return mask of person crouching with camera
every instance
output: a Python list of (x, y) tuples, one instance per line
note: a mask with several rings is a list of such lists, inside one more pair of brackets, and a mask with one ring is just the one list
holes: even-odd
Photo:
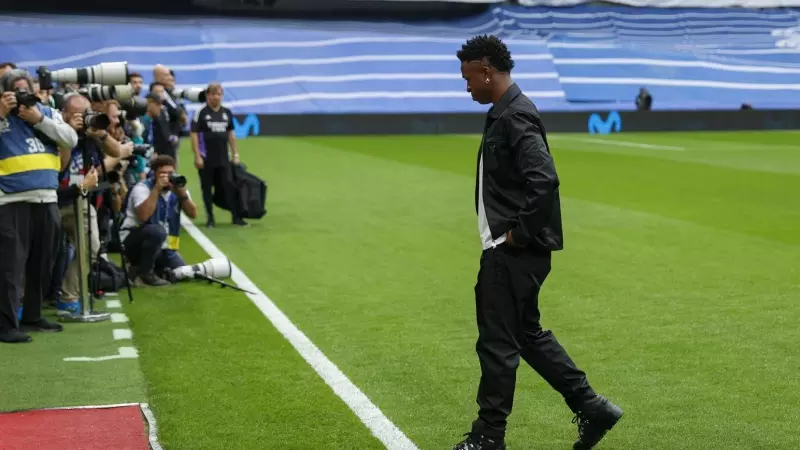
[(168, 155), (159, 155), (151, 163), (148, 179), (137, 183), (130, 191), (126, 200), (125, 213), (120, 229), (120, 235), (125, 247), (125, 254), (132, 265), (129, 275), (135, 285), (163, 286), (171, 283), (158, 275), (166, 271), (186, 265), (179, 252), (180, 230), (180, 215), (182, 210), (191, 219), (195, 219), (198, 211), (185, 186), (186, 182), (185, 178), (175, 173), (175, 159)]
[[(61, 230), (57, 203), (58, 173), (69, 157), (69, 150), (77, 144), (77, 133), (65, 122), (57, 111), (40, 104), (33, 91), (33, 80), (26, 71), (12, 70), (0, 77), (0, 182), (0, 248), (2, 252), (0, 259), (0, 343), (24, 343), (32, 340), (27, 331), (57, 332), (64, 330), (60, 324), (50, 322), (42, 317), (42, 303), (49, 287), (58, 250)], [(23, 290), (22, 315), (19, 314), (19, 301)]]

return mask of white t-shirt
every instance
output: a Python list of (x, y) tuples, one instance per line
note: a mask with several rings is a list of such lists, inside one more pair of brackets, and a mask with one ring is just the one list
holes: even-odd
[[(141, 223), (135, 210), (150, 196), (151, 191), (144, 182), (138, 182), (129, 193), (129, 199), (125, 213), (125, 217), (120, 227), (120, 238), (123, 242), (129, 234), (131, 229), (138, 227)], [(162, 194), (162, 198), (167, 202), (172, 191), (165, 190)], [(167, 248), (168, 240), (165, 241), (162, 248)], [(191, 196), (187, 188), (186, 193), (188, 198), (191, 199)]]

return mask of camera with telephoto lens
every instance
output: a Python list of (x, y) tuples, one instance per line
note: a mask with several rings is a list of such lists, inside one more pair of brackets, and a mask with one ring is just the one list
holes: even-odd
[(203, 103), (206, 101), (207, 93), (205, 89), (199, 88), (194, 88), (178, 89), (176, 88), (171, 91), (171, 95), (175, 98), (185, 99), (191, 102), (198, 103)]
[[(124, 159), (129, 162), (128, 169), (144, 169), (144, 167), (138, 168), (139, 164), (143, 164), (146, 166), (148, 162), (141, 163), (136, 156), (142, 156), (146, 161), (150, 160), (154, 151), (153, 147), (148, 144), (137, 144), (133, 146), (132, 155)], [(112, 171), (106, 173), (108, 180), (111, 184), (118, 183), (123, 179), (120, 174), (123, 166), (119, 161)], [(124, 175), (127, 184), (132, 186), (136, 183), (136, 179), (126, 171)]]
[(14, 91), (17, 103), (17, 107), (23, 105), (29, 108), (33, 107), (41, 101), (36, 95), (23, 88), (19, 88)]
[(125, 85), (128, 81), (128, 67), (127, 62), (112, 62), (110, 63), (102, 63), (92, 66), (81, 68), (68, 68), (51, 71), (46, 66), (40, 66), (36, 71), (41, 89), (48, 90), (54, 88), (52, 83), (76, 83), (81, 85), (94, 84), (109, 86)]
[(169, 181), (174, 187), (179, 188), (185, 187), (187, 181), (185, 177), (186, 176), (179, 175), (176, 173), (171, 173), (169, 176)]
[(130, 101), (134, 96), (134, 89), (130, 84), (122, 85), (116, 85), (106, 86), (98, 84), (92, 84), (81, 87), (78, 92), (92, 102), (98, 102), (110, 100), (116, 100), (122, 103)]
[(154, 150), (152, 146), (148, 144), (137, 144), (133, 146), (132, 156), (141, 156), (147, 160), (151, 160)]
[(103, 113), (97, 112), (90, 109), (84, 112), (83, 117), (84, 125), (85, 129), (92, 128), (99, 130), (106, 130), (110, 126), (111, 122), (109, 116)]
[(28, 89), (15, 87), (14, 84), (21, 79), (25, 79), (30, 87), (32, 80), (26, 71), (19, 69), (15, 69), (4, 74), (0, 79), (0, 93), (7, 92), (13, 92), (16, 99), (17, 106), (10, 111), (11, 115), (18, 115), (19, 106), (23, 105), (29, 108), (33, 107), (40, 101), (35, 92), (32, 92)]

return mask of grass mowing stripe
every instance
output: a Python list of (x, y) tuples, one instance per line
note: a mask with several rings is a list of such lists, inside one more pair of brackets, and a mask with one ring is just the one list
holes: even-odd
[[(698, 224), (759, 236), (791, 244), (800, 244), (800, 235), (796, 231), (800, 223), (800, 209), (795, 208), (791, 193), (800, 189), (800, 175), (788, 173), (772, 173), (664, 157), (664, 155), (693, 155), (694, 151), (680, 152), (618, 151), (608, 152), (583, 151), (581, 144), (562, 142), (554, 152), (563, 195), (694, 222)], [(454, 173), (469, 177), (473, 190), (479, 138), (475, 138), (473, 147), (467, 139), (445, 139), (438, 141), (432, 136), (398, 136), (384, 141), (378, 149), (368, 137), (302, 138), (301, 142), (328, 146), (341, 151)], [(800, 166), (800, 152), (795, 152), (792, 157), (790, 166)], [(738, 156), (718, 153), (712, 156), (718, 160), (732, 159)], [(471, 204), (473, 199), (463, 199), (462, 203)]]
[[(329, 360), (291, 321), (236, 265), (232, 263), (232, 280), (240, 287), (250, 292), (247, 295), (263, 314), (292, 345), (297, 351), (370, 430), (389, 450), (416, 450), (416, 446), (370, 401), (368, 397), (345, 376), (338, 367)], [(182, 215), (182, 226), (209, 255), (216, 258), (227, 258), (185, 215)]]
[(685, 151), (686, 147), (659, 145), (627, 141), (616, 139), (608, 139), (588, 137), (579, 137), (577, 136), (564, 134), (564, 135), (557, 134), (549, 136), (551, 139), (560, 140), (564, 139), (598, 145), (605, 145), (625, 147), (630, 147), (642, 149), (662, 150), (673, 151)]

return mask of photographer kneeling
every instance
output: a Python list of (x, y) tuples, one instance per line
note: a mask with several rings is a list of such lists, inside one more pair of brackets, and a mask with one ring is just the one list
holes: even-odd
[(192, 219), (196, 218), (197, 209), (185, 187), (185, 178), (175, 175), (175, 159), (167, 155), (160, 155), (151, 162), (149, 178), (137, 183), (130, 192), (126, 201), (125, 214), (120, 230), (120, 235), (125, 247), (125, 254), (132, 264), (130, 276), (134, 285), (164, 286), (170, 283), (156, 274), (185, 265), (179, 252), (180, 216), (181, 210)]
[[(26, 71), (11, 70), (0, 77), (0, 205), (0, 247), (2, 254), (0, 261), (0, 342), (21, 343), (32, 341), (26, 331), (62, 331), (62, 325), (45, 320), (41, 315), (43, 299), (49, 287), (59, 246), (60, 222), (57, 204), (58, 175), (69, 156), (69, 151), (63, 150), (59, 153), (59, 148), (72, 148), (77, 142), (77, 134), (62, 118), (58, 112), (39, 103), (33, 92), (33, 81)], [(24, 290), (22, 316), (18, 315), (19, 300)]]

